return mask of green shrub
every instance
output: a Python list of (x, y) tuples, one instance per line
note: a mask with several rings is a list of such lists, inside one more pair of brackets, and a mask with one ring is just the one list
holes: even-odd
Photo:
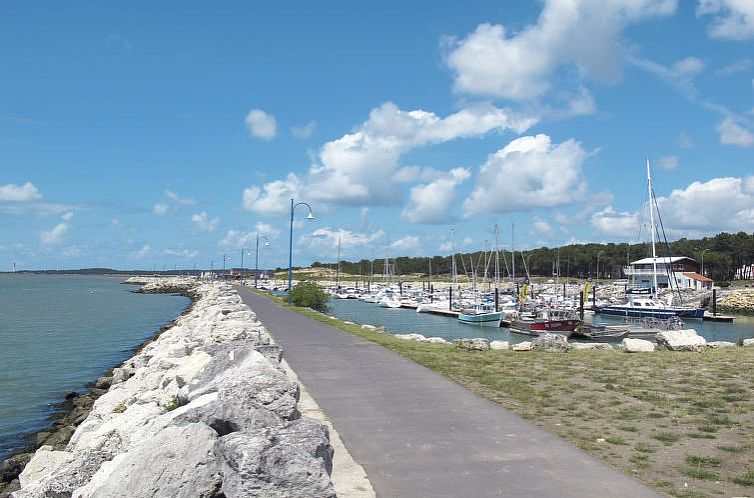
[(291, 303), (296, 306), (303, 307), (307, 307), (322, 312), (327, 312), (327, 303), (329, 299), (329, 295), (323, 290), (313, 281), (303, 281), (294, 287), (290, 293)]

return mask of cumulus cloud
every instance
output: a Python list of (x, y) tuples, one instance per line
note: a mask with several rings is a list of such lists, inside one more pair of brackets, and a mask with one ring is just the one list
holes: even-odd
[(272, 140), (276, 135), (276, 120), (273, 116), (260, 109), (251, 109), (245, 118), (245, 121), (249, 129), (250, 135), (253, 137), (265, 140)]
[(312, 136), (316, 129), (317, 124), (315, 121), (311, 121), (305, 125), (301, 127), (292, 127), (291, 129), (292, 135), (296, 138), (304, 139)]
[(697, 16), (712, 16), (712, 20), (708, 27), (708, 33), (712, 38), (735, 40), (745, 40), (754, 38), (754, 4), (749, 0), (699, 0), (697, 8)]
[(43, 246), (47, 247), (57, 245), (63, 242), (65, 236), (69, 231), (71, 227), (71, 221), (73, 217), (73, 212), (67, 212), (61, 216), (62, 221), (49, 231), (43, 231), (40, 235), (40, 241)]
[(164, 215), (168, 213), (170, 209), (170, 206), (164, 203), (158, 203), (153, 206), (153, 214), (160, 216)]
[(483, 135), (490, 132), (512, 130), (521, 133), (536, 122), (535, 118), (518, 115), (510, 111), (487, 104), (476, 104), (444, 117), (423, 110), (403, 111), (390, 101), (371, 111), (369, 118), (353, 132), (324, 144), (305, 178), (300, 179), (291, 172), (285, 180), (276, 180), (261, 186), (254, 185), (245, 189), (243, 195), (244, 209), (262, 214), (283, 214), (289, 209), (289, 199), (304, 190), (307, 198), (323, 204), (368, 206), (398, 204), (402, 199), (402, 192), (397, 183), (404, 181), (411, 175), (411, 171), (399, 171), (399, 158), (405, 153), (415, 148), (462, 138)]
[(35, 200), (42, 198), (41, 194), (35, 186), (31, 182), (27, 182), (21, 186), (11, 183), (0, 187), (0, 201), (9, 202), (23, 202)]
[(231, 249), (254, 248), (256, 244), (257, 233), (260, 238), (260, 246), (264, 241), (263, 236), (271, 240), (277, 238), (280, 232), (269, 224), (261, 222), (257, 222), (254, 230), (247, 231), (241, 230), (229, 230), (226, 235), (218, 244), (219, 248)]
[(591, 218), (591, 224), (598, 234), (609, 236), (622, 237), (628, 238), (637, 236), (639, 228), (639, 217), (638, 213), (621, 212), (615, 212), (611, 205), (601, 211), (594, 213)]
[(622, 39), (622, 31), (628, 25), (643, 19), (670, 15), (676, 11), (677, 0), (547, 0), (536, 24), (515, 32), (501, 25), (483, 24), (462, 40), (450, 39), (446, 62), (455, 73), (455, 89), (460, 92), (523, 101), (535, 99), (548, 92), (553, 84), (555, 70), (563, 66), (575, 66), (582, 75), (604, 82), (615, 82), (620, 76), (623, 57), (627, 50)]
[(163, 254), (170, 256), (182, 258), (184, 260), (191, 260), (196, 258), (199, 254), (199, 250), (189, 249), (164, 249)]
[(735, 118), (731, 117), (727, 117), (723, 121), (719, 123), (716, 129), (720, 135), (720, 143), (727, 145), (732, 145), (742, 147), (754, 147), (754, 134), (739, 124)]
[(531, 235), (548, 236), (552, 234), (553, 230), (549, 222), (538, 217), (534, 217), (531, 223), (532, 227), (529, 233)]
[(481, 166), (473, 193), (464, 201), (463, 208), (466, 217), (481, 212), (503, 213), (542, 207), (551, 207), (571, 204), (582, 200), (587, 190), (587, 185), (582, 173), (582, 164), (586, 155), (580, 144), (572, 139), (556, 145), (552, 144), (549, 136), (543, 134), (518, 138), (494, 154)]
[[(712, 179), (706, 182), (695, 181), (684, 189), (674, 189), (669, 196), (656, 198), (666, 232), (675, 236), (694, 237), (713, 234), (723, 231), (735, 232), (743, 230), (749, 232), (754, 231), (754, 176), (740, 178), (728, 177)], [(600, 234), (612, 236), (630, 237), (638, 234), (640, 220), (648, 224), (648, 214), (623, 212), (618, 213), (609, 207), (592, 216), (591, 224)]]
[(302, 183), (294, 173), (288, 173), (286, 180), (276, 180), (268, 183), (261, 187), (253, 185), (244, 189), (242, 197), (242, 206), (245, 210), (265, 215), (273, 215), (284, 214), (290, 212), (290, 199), (299, 198), (302, 187)]
[(413, 223), (430, 224), (440, 224), (445, 223), (457, 217), (451, 214), (456, 196), (456, 187), (471, 176), (470, 171), (464, 168), (454, 168), (444, 176), (430, 183), (417, 185), (411, 188), (409, 201), (401, 213), (401, 218)]
[(205, 232), (213, 232), (217, 227), (220, 221), (221, 220), (217, 217), (210, 220), (206, 212), (202, 211), (201, 213), (195, 214), (191, 217), (191, 220), (195, 225), (198, 230)]
[(727, 76), (745, 71), (752, 67), (754, 63), (751, 58), (745, 58), (736, 62), (723, 67), (717, 71), (717, 74), (724, 76)]
[(333, 229), (329, 227), (325, 227), (316, 230), (310, 234), (308, 238), (315, 242), (318, 245), (335, 249), (338, 247), (339, 240), (342, 249), (370, 245), (385, 236), (381, 229), (370, 233), (361, 233), (355, 232), (345, 229)]
[(420, 237), (418, 236), (409, 235), (401, 238), (391, 243), (391, 248), (394, 250), (405, 254), (406, 253), (416, 250), (420, 247)]

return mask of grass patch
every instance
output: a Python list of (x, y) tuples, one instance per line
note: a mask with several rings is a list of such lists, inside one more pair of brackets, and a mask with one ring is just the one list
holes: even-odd
[[(399, 340), (389, 333), (361, 329), (360, 324), (348, 325), (310, 310), (295, 310), (387, 348), (452, 380), (462, 386), (560, 436), (618, 469), (648, 484), (664, 495), (683, 496), (721, 496), (721, 481), (725, 483), (724, 496), (751, 495), (754, 423), (754, 348), (733, 348), (692, 353), (661, 351), (645, 355), (631, 355), (606, 351), (572, 351), (563, 354), (505, 351), (466, 351), (455, 347)], [(598, 427), (600, 434), (611, 434), (598, 444), (595, 431)], [(682, 482), (689, 482), (689, 489), (682, 488)]]
[(732, 478), (731, 481), (738, 484), (745, 486), (754, 486), (754, 471), (750, 471), (745, 474)]

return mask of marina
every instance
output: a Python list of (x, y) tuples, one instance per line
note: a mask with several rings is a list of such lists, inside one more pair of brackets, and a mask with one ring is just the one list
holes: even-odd
[[(331, 299), (329, 305), (331, 314), (341, 319), (361, 324), (368, 324), (384, 328), (388, 333), (399, 334), (419, 333), (427, 337), (441, 337), (447, 340), (478, 337), (494, 340), (509, 341), (513, 344), (531, 340), (529, 336), (513, 333), (506, 327), (497, 328), (459, 323), (455, 312), (448, 310), (439, 310), (435, 313), (418, 313), (412, 309), (405, 308), (387, 309), (356, 299)], [(708, 341), (725, 341), (737, 343), (741, 340), (754, 337), (754, 317), (746, 316), (736, 316), (734, 323), (694, 320), (684, 322), (684, 328), (693, 328)], [(603, 324), (620, 327), (625, 322), (622, 318), (596, 315), (592, 313), (585, 313), (584, 323), (595, 325)], [(615, 337), (614, 341), (619, 342), (624, 337)], [(573, 337), (569, 340), (589, 340)]]

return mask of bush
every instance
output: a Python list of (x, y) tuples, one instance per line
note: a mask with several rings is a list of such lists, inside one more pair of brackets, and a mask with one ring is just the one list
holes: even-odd
[(329, 299), (329, 295), (314, 282), (310, 281), (304, 281), (295, 286), (290, 293), (291, 303), (300, 307), (307, 307), (322, 312), (327, 312), (327, 303)]

